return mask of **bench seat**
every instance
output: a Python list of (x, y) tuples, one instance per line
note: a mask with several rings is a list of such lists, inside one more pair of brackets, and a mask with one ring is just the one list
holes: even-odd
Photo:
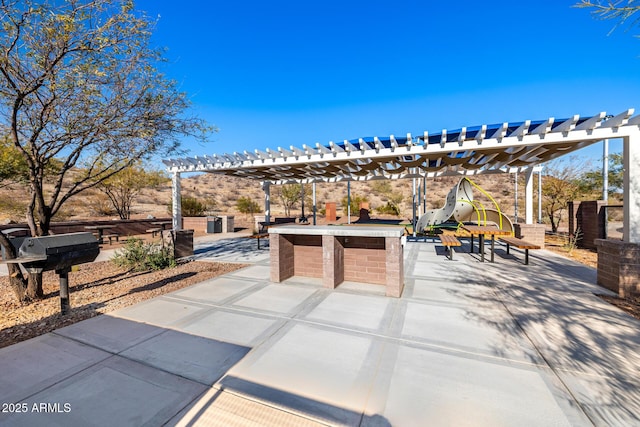
[(453, 249), (450, 247), (454, 246), (457, 247), (461, 246), (461, 242), (454, 235), (448, 234), (442, 234), (438, 236), (440, 240), (442, 245), (446, 247), (449, 253), (449, 257), (452, 261), (453, 257)]
[(501, 237), (498, 239), (507, 245), (507, 254), (509, 254), (510, 245), (516, 247), (525, 251), (525, 260), (524, 264), (527, 265), (529, 264), (529, 250), (541, 249), (541, 246), (525, 241), (519, 238), (513, 237)]

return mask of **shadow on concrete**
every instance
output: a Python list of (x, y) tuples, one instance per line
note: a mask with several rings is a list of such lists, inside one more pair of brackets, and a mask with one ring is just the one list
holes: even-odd
[(245, 237), (247, 238), (240, 238), (220, 240), (215, 242), (204, 244), (196, 249), (194, 251), (193, 259), (216, 257), (221, 257), (223, 256), (227, 258), (239, 255), (245, 256), (250, 254), (259, 253), (268, 253), (269, 249), (269, 238), (264, 238), (260, 239), (260, 249), (258, 249), (257, 243), (257, 239)]
[[(0, 412), (0, 424), (19, 425), (82, 425), (108, 426), (119, 425), (164, 425), (204, 394), (208, 389), (249, 352), (251, 348), (127, 319), (103, 315), (0, 350), (0, 357), (6, 370), (0, 383), (0, 394), (12, 402), (20, 402), (31, 408), (39, 402), (64, 402), (71, 410), (54, 413), (33, 411), (9, 414)], [(105, 405), (105, 396), (111, 396)]]
[[(557, 378), (566, 386), (579, 402), (581, 408), (596, 425), (640, 425), (640, 389), (637, 373), (640, 366), (640, 321), (599, 299), (596, 294), (609, 294), (609, 291), (596, 285), (596, 269), (547, 253), (530, 251), (530, 265), (523, 265), (524, 253), (506, 255), (505, 249), (496, 247), (496, 263), (486, 265), (481, 271), (485, 278), (472, 281), (491, 286), (517, 325), (551, 368)], [(499, 322), (481, 317), (477, 311), (469, 310), (466, 314), (476, 321), (488, 324), (499, 330), (513, 329), (512, 321)], [(461, 289), (451, 291), (482, 304), (493, 298), (490, 294), (472, 293)], [(494, 348), (495, 355), (500, 355), (502, 349)]]

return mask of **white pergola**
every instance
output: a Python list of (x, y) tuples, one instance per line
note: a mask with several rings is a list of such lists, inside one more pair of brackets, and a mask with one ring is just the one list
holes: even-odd
[(163, 161), (173, 177), (173, 229), (181, 229), (180, 196), (180, 174), (195, 172), (217, 173), (260, 180), (265, 191), (265, 213), (269, 222), (269, 188), (271, 184), (363, 181), (381, 179), (423, 178), (450, 175), (468, 175), (522, 172), (526, 175), (525, 200), (525, 224), (533, 224), (533, 167), (600, 141), (617, 138), (623, 139), (624, 175), (624, 241), (640, 244), (640, 178), (637, 173), (640, 168), (640, 115), (633, 116), (634, 110), (630, 109), (614, 116), (605, 113), (583, 118), (577, 115), (567, 119), (556, 120), (552, 117), (546, 120), (476, 126), (450, 131), (443, 129), (440, 133), (415, 135), (364, 138), (336, 143), (295, 146), (249, 152), (188, 157)]

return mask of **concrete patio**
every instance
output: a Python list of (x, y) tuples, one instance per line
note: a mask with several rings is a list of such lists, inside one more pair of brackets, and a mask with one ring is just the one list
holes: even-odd
[(530, 266), (522, 265), (523, 254), (514, 249), (509, 256), (499, 247), (495, 263), (480, 263), (478, 254), (468, 254), (469, 246), (458, 247), (453, 262), (446, 258), (443, 247), (431, 241), (410, 241), (405, 247), (405, 289), (402, 298), (385, 298), (383, 286), (346, 282), (334, 290), (322, 289), (319, 279), (296, 277), (279, 284), (269, 282), (269, 246), (258, 251), (255, 239), (197, 240), (195, 259), (251, 263), (250, 267), (0, 350), (2, 410), (0, 425), (120, 426), (165, 425), (275, 426), (332, 425), (365, 426), (465, 426), (536, 426), (640, 425), (640, 323), (594, 295), (608, 292), (595, 285), (596, 271), (543, 250), (532, 252)]

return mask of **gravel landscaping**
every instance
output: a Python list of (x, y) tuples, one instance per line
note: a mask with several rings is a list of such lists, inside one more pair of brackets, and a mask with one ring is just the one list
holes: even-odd
[(241, 264), (204, 262), (187, 262), (166, 270), (136, 273), (119, 268), (109, 261), (81, 265), (69, 274), (71, 312), (63, 317), (60, 313), (59, 284), (58, 276), (53, 272), (44, 273), (43, 281), (44, 299), (27, 304), (19, 304), (9, 285), (8, 277), (0, 277), (0, 348), (22, 341), (89, 318), (135, 304), (144, 300), (168, 293), (246, 266)]

